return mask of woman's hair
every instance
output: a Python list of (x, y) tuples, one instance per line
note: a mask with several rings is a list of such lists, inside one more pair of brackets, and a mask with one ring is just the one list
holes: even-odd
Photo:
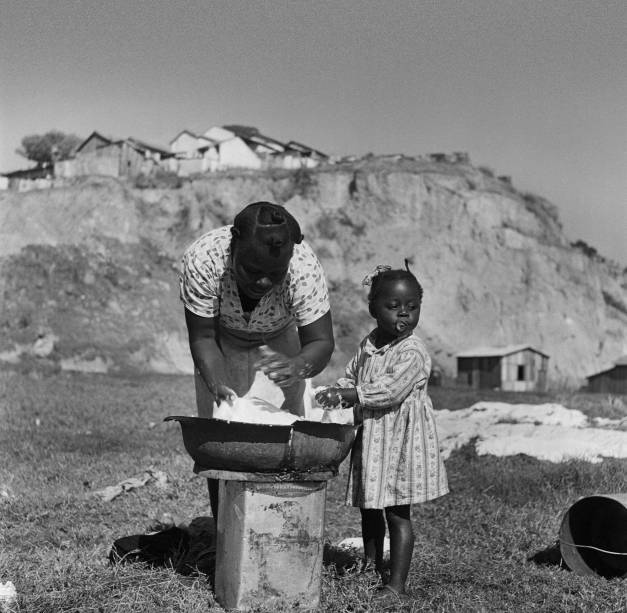
[(282, 206), (268, 202), (260, 201), (248, 205), (237, 214), (234, 220), (232, 232), (234, 238), (247, 242), (258, 241), (272, 249), (279, 249), (283, 247), (301, 243), (303, 238), (299, 224), (293, 216)]
[(370, 289), (368, 295), (368, 301), (371, 306), (380, 293), (383, 286), (387, 281), (405, 280), (415, 283), (418, 291), (418, 295), (420, 303), (422, 302), (423, 292), (423, 288), (409, 268), (409, 260), (405, 257), (405, 269), (393, 269), (388, 266), (378, 266), (372, 274), (365, 279), (364, 283), (370, 285)]

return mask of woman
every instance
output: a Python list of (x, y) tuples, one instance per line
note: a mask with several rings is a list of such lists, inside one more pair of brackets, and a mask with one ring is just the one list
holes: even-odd
[[(304, 414), (303, 394), (305, 387), (304, 379), (318, 374), (328, 363), (334, 348), (334, 341), (327, 286), (321, 265), (302, 235), (299, 225), (292, 215), (281, 206), (267, 202), (255, 202), (237, 213), (233, 224), (206, 233), (189, 246), (183, 257), (179, 294), (184, 304), (191, 353), (195, 364), (196, 397), (199, 416), (211, 417), (215, 401), (244, 395), (252, 385), (257, 366), (282, 389), (285, 399), (282, 407), (300, 416)], [(213, 516), (217, 517), (217, 481), (209, 484)], [(262, 345), (269, 347), (271, 351), (259, 352)]]

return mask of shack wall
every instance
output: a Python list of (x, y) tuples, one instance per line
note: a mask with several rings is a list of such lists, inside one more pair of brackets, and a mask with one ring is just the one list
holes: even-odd
[(526, 349), (503, 357), (501, 361), (501, 389), (509, 391), (544, 391), (546, 384), (547, 358), (541, 354), (530, 349)]
[(493, 356), (491, 357), (470, 357), (458, 358), (457, 382), (462, 385), (467, 385), (475, 389), (492, 389), (500, 387), (501, 382), (500, 379), (500, 357)]
[(593, 392), (617, 394), (627, 394), (627, 365), (618, 365), (610, 370), (588, 377), (588, 387), (589, 391)]
[(102, 148), (79, 152), (73, 160), (65, 160), (63, 163), (55, 164), (55, 175), (61, 177), (69, 178), (88, 175), (103, 175), (117, 177), (119, 176), (119, 161), (120, 155), (119, 146), (114, 146), (110, 145)]

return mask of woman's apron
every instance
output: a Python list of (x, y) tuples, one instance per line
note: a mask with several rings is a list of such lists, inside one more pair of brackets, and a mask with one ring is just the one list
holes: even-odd
[[(223, 383), (235, 391), (238, 396), (244, 396), (252, 386), (256, 374), (255, 363), (261, 356), (259, 346), (266, 345), (275, 351), (292, 358), (300, 352), (301, 346), (296, 325), (292, 320), (284, 327), (273, 333), (259, 333), (228, 329), (222, 326), (218, 328), (217, 340), (223, 354), (225, 378)], [(282, 409), (304, 417), (304, 402), (305, 380), (299, 380), (295, 384), (281, 389), (284, 397)], [(212, 417), (215, 399), (196, 368), (195, 373), (195, 383), (197, 408), (199, 417)]]

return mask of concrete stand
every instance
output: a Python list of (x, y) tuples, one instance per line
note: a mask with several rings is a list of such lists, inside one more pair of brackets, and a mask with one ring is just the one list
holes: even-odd
[(250, 473), (231, 473), (227, 471), (201, 471), (200, 475), (220, 479), (219, 509), (218, 516), (215, 587), (216, 599), (225, 608), (245, 611), (260, 605), (271, 606), (273, 601), (287, 603), (295, 610), (315, 609), (319, 606), (323, 552), (324, 519), (326, 496), (326, 481), (332, 474), (308, 475), (316, 480), (282, 480), (285, 476)]

